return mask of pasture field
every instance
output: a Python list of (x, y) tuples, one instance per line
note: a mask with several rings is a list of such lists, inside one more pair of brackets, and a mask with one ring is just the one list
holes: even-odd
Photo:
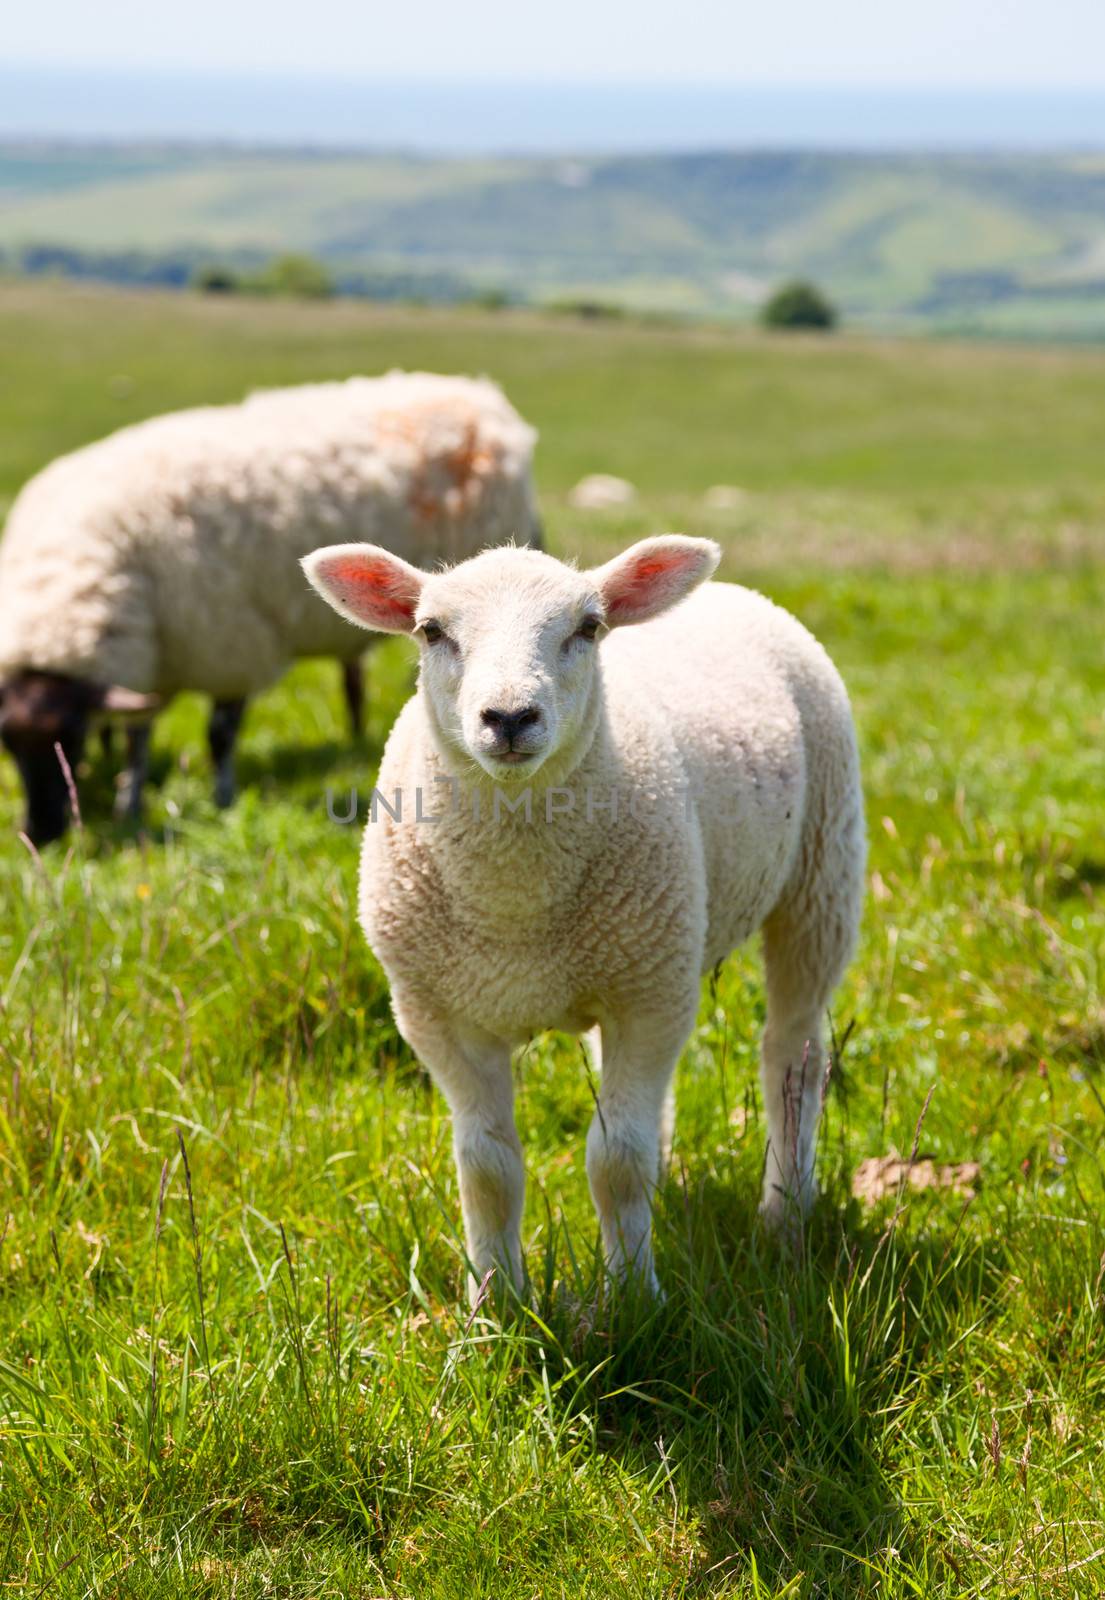
[[(1105, 1587), (1105, 1008), (1105, 839), (1105, 357), (1088, 352), (809, 340), (345, 306), (239, 305), (8, 284), (0, 290), (0, 506), (50, 456), (142, 415), (266, 385), (404, 365), (490, 371), (542, 431), (539, 477), (552, 548), (589, 558), (671, 525), (721, 539), (725, 576), (761, 586), (814, 628), (850, 683), (861, 735), (871, 843), (871, 884), (861, 948), (834, 1010), (836, 1049), (820, 1152), (821, 1201), (794, 1257), (770, 1245), (755, 1221), (762, 1146), (755, 1056), (764, 1003), (755, 949), (738, 953), (704, 989), (698, 1028), (679, 1068), (675, 1161), (656, 1203), (662, 1304), (601, 1292), (583, 1159), (592, 1088), (573, 1041), (539, 1038), (518, 1061), (519, 1119), (530, 1179), (525, 1235), (534, 1301), (504, 1326), (468, 1316), (447, 1117), (392, 1026), (384, 984), (354, 924), (357, 830), (328, 820), (324, 790), (367, 792), (386, 730), (411, 685), (412, 654), (392, 641), (371, 656), (371, 728), (357, 748), (345, 740), (334, 666), (305, 663), (251, 708), (243, 737), (239, 804), (214, 812), (199, 700), (184, 696), (158, 724), (147, 830), (137, 838), (109, 821), (111, 766), (90, 749), (81, 829), (37, 860), (19, 841), (15, 770), (0, 758), (0, 1583), (25, 1596), (327, 1596), (518, 1600), (540, 1597), (1096, 1597)], [(872, 1201), (851, 1192), (860, 1161), (915, 1148), (936, 1166), (977, 1163), (957, 1187), (891, 1187)], [(642, 493), (626, 514), (572, 512), (566, 490), (591, 469), (626, 474)], [(723, 482), (744, 491), (728, 511), (705, 510), (702, 491)]]

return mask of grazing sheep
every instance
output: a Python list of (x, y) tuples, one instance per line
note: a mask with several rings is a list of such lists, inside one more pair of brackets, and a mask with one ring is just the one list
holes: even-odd
[(364, 633), (337, 616), (303, 585), (298, 560), (316, 545), (367, 537), (420, 566), (455, 560), (503, 540), (538, 540), (531, 465), (535, 435), (490, 381), (395, 371), (387, 376), (256, 393), (240, 404), (179, 412), (140, 423), (52, 463), (25, 487), (11, 511), (0, 552), (0, 732), (25, 781), (28, 835), (37, 843), (59, 836), (66, 827), (67, 792), (54, 741), (75, 768), (90, 717), (119, 711), (147, 721), (130, 727), (128, 768), (119, 793), (122, 810), (138, 814), (151, 715), (157, 703), (181, 689), (207, 692), (216, 702), (208, 734), (217, 770), (216, 800), (225, 806), (233, 798), (233, 748), (246, 697), (269, 685), (299, 656), (331, 655), (344, 662), (347, 698), (356, 730)]
[(303, 563), (309, 580), (342, 615), (371, 629), (414, 634), (423, 647), (419, 688), (396, 722), (386, 747), (362, 854), (360, 918), (390, 982), (397, 1025), (448, 1098), (473, 1282), (497, 1264), (520, 1283), (523, 1164), (514, 1121), (510, 1049), (543, 1028), (596, 1033), (602, 1091), (587, 1141), (587, 1167), (608, 1263), (616, 1273), (631, 1267), (655, 1285), (649, 1226), (673, 1069), (695, 1021), (701, 977), (758, 929), (763, 931), (768, 1007), (762, 1066), (768, 1142), (762, 1208), (773, 1223), (807, 1211), (815, 1192), (814, 1151), (824, 1077), (823, 1014), (852, 949), (861, 907), (865, 841), (856, 743), (846, 690), (825, 652), (795, 619), (755, 592), (706, 580), (720, 554), (711, 541), (674, 536), (647, 539), (598, 569), (580, 572), (534, 550), (491, 550), (444, 573), (424, 575), (381, 549), (353, 545), (316, 551)]

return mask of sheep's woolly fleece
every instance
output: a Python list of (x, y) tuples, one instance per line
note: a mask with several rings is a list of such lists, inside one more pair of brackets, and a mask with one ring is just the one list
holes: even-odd
[(305, 583), (298, 559), (318, 545), (361, 539), (382, 545), (421, 567), (462, 559), (487, 545), (530, 538), (537, 521), (530, 466), (535, 436), (492, 382), (395, 371), (385, 376), (256, 393), (240, 404), (191, 410), (153, 418), (53, 462), (25, 487), (12, 509), (0, 550), (0, 679), (23, 669), (44, 670), (166, 695), (187, 687), (227, 699), (254, 692), (276, 678), (296, 656), (318, 654), (353, 659), (364, 650), (364, 634), (337, 616)]

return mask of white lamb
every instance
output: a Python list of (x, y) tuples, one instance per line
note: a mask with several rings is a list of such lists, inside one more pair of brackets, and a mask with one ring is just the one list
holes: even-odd
[[(323, 606), (303, 583), (298, 560), (316, 545), (369, 538), (419, 566), (458, 560), (490, 544), (535, 538), (537, 525), (531, 470), (535, 436), (495, 385), (485, 380), (394, 372), (384, 377), (260, 392), (240, 404), (183, 411), (135, 425), (52, 463), (23, 489), (11, 511), (0, 550), (0, 727), (28, 791), (28, 832), (37, 843), (65, 831), (66, 784), (53, 747), (57, 741), (74, 767), (89, 717), (102, 710), (140, 713), (179, 690), (205, 691), (216, 701), (210, 736), (218, 771), (216, 798), (226, 804), (233, 795), (232, 748), (245, 699), (274, 681), (297, 656), (330, 655), (345, 663), (351, 712), (356, 720), (360, 695), (355, 666), (365, 646), (364, 634)], [(133, 811), (139, 803), (147, 727), (132, 734), (131, 767), (122, 796)]]
[(534, 550), (491, 550), (444, 573), (425, 575), (380, 549), (354, 545), (315, 552), (303, 563), (311, 583), (347, 618), (371, 629), (416, 634), (422, 646), (420, 685), (389, 736), (362, 855), (360, 919), (390, 982), (397, 1024), (449, 1100), (473, 1285), (495, 1265), (521, 1284), (522, 1155), (514, 1123), (511, 1049), (542, 1028), (597, 1033), (602, 1091), (587, 1141), (587, 1168), (611, 1270), (634, 1269), (655, 1285), (649, 1221), (673, 1069), (695, 1021), (702, 975), (762, 928), (769, 1004), (762, 1067), (768, 1142), (762, 1208), (773, 1222), (808, 1208), (815, 1192), (814, 1154), (824, 1077), (823, 1014), (852, 950), (861, 907), (865, 841), (856, 741), (846, 692), (828, 656), (797, 621), (757, 593), (716, 582), (685, 598), (714, 571), (720, 552), (710, 541), (672, 536), (644, 540), (597, 570), (578, 571)]

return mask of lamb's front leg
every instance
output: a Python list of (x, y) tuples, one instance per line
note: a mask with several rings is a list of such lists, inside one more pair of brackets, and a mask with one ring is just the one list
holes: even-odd
[(618, 1278), (633, 1270), (654, 1293), (658, 1289), (651, 1244), (652, 1203), (659, 1176), (667, 1097), (672, 1074), (694, 1020), (694, 1004), (690, 1002), (677, 1019), (640, 1015), (604, 1025), (601, 1035), (602, 1073), (601, 1090), (587, 1140), (587, 1168), (591, 1191), (599, 1217), (606, 1263)]
[(510, 1052), (507, 1046), (480, 1031), (420, 1015), (415, 1020), (397, 1004), (396, 1010), (402, 1032), (447, 1099), (453, 1118), (453, 1143), (471, 1273), (468, 1292), (473, 1302), (482, 1279), (492, 1267), (504, 1274), (519, 1291), (525, 1285), (520, 1235), (525, 1179), (520, 1143), (515, 1126)]

